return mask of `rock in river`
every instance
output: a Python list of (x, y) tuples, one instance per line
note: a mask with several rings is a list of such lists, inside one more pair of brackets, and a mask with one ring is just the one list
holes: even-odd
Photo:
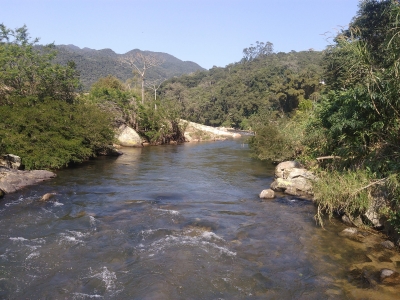
[(44, 194), (41, 198), (40, 201), (47, 201), (51, 199), (55, 194), (56, 196), (56, 193), (48, 193)]
[(275, 191), (282, 192), (293, 195), (297, 196), (306, 195), (312, 195), (312, 181), (317, 179), (313, 174), (313, 173), (301, 167), (299, 163), (295, 161), (286, 161), (279, 164), (275, 169), (275, 175), (276, 179), (271, 185), (271, 189)]
[(52, 172), (43, 170), (24, 171), (11, 169), (2, 167), (0, 167), (0, 190), (5, 194), (12, 193), (23, 188), (27, 186), (36, 184), (49, 179), (56, 177), (56, 174)]
[(269, 189), (267, 189), (263, 190), (260, 194), (259, 197), (263, 199), (273, 199), (275, 196), (275, 194), (273, 190)]

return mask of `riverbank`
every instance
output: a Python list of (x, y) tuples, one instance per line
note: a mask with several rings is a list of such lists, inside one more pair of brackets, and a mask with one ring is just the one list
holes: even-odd
[[(21, 165), (21, 158), (12, 154), (8, 154), (6, 159), (0, 161), (0, 198), (7, 194), (13, 193), (28, 186), (34, 185), (53, 178), (57, 175), (53, 172), (41, 170), (23, 171), (18, 169)], [(241, 134), (234, 132), (230, 132), (226, 129), (222, 128), (216, 128), (183, 120), (181, 120), (181, 126), (185, 127), (185, 142), (218, 141), (225, 140), (228, 138), (237, 138), (241, 137)], [(119, 129), (118, 139), (123, 147), (142, 147), (141, 137), (131, 128), (126, 126)], [(124, 153), (113, 147), (109, 147), (99, 155), (116, 156), (121, 155)]]
[[(400, 252), (399, 254), (400, 240), (398, 234), (375, 206), (376, 199), (372, 199), (367, 208), (365, 213), (361, 213), (356, 217), (347, 214), (341, 211), (338, 207), (334, 208), (333, 214), (329, 216), (341, 221), (344, 225), (349, 226), (336, 234), (342, 238), (354, 242), (354, 247), (358, 252), (358, 257), (352, 258), (348, 272), (348, 281), (364, 288), (371, 288), (376, 289), (381, 286), (396, 286), (400, 285)], [(299, 163), (295, 161), (287, 161), (281, 163), (276, 166), (274, 180), (271, 184), (271, 188), (262, 191), (259, 196), (262, 199), (271, 199), (275, 198), (275, 192), (300, 197), (307, 200), (312, 201), (317, 208), (315, 219), (323, 228), (326, 221), (327, 216), (320, 207), (321, 200), (315, 197), (315, 192), (318, 187), (315, 183), (321, 180), (311, 172), (306, 169)]]

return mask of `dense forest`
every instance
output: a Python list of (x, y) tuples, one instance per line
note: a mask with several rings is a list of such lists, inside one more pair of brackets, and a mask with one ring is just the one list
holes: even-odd
[[(294, 111), (299, 107), (311, 107), (313, 102), (318, 101), (324, 88), (321, 82), (322, 70), (321, 63), (322, 53), (313, 51), (282, 53), (273, 53), (272, 48), (270, 52), (266, 53), (261, 50), (255, 51), (250, 58), (243, 57), (241, 61), (222, 68), (214, 67), (207, 71), (201, 71), (168, 80), (162, 87), (160, 94), (164, 99), (178, 103), (181, 109), (182, 117), (189, 120), (212, 126), (220, 126), (249, 129), (249, 120), (260, 112), (273, 111), (282, 116)], [(269, 48), (273, 47), (272, 43), (268, 42)]]
[[(363, 0), (349, 26), (336, 34), (331, 44), (323, 51), (308, 51), (284, 53), (275, 53), (271, 42), (259, 42), (244, 49), (242, 59), (223, 68), (219, 67), (204, 71), (192, 62), (173, 66), (173, 58), (134, 50), (121, 56), (108, 49), (101, 50), (81, 49), (70, 46), (37, 46), (38, 41), (30, 38), (26, 26), (12, 30), (0, 24), (0, 152), (17, 154), (22, 157), (26, 168), (57, 168), (95, 156), (113, 143), (114, 129), (123, 124), (133, 127), (150, 143), (159, 144), (181, 139), (183, 134), (179, 122), (181, 118), (207, 125), (251, 129), (256, 134), (248, 141), (255, 157), (276, 162), (295, 159), (312, 169), (321, 178), (315, 184), (315, 197), (319, 212), (346, 214), (355, 217), (362, 215), (374, 199), (382, 197), (381, 213), (400, 231), (400, 205), (399, 150), (400, 106), (399, 98), (400, 82), (400, 32), (399, 28), (400, 4), (393, 0)], [(191, 73), (175, 78), (174, 72)], [(328, 157), (317, 163), (315, 158)], [(98, 64), (88, 63), (98, 58)], [(82, 93), (82, 82), (87, 93)]]

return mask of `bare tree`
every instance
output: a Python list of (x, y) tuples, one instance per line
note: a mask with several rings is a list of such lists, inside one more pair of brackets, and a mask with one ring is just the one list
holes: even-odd
[(142, 105), (144, 102), (145, 80), (146, 73), (148, 69), (158, 66), (164, 63), (164, 59), (151, 54), (146, 54), (139, 52), (137, 53), (122, 57), (121, 60), (124, 63), (128, 64), (133, 70), (135, 72), (140, 76), (141, 80)]
[(155, 109), (157, 109), (157, 103), (156, 105), (157, 95), (157, 91), (160, 87), (162, 84), (166, 79), (161, 77), (162, 78), (160, 78), (146, 82), (145, 86), (153, 90), (154, 91)]

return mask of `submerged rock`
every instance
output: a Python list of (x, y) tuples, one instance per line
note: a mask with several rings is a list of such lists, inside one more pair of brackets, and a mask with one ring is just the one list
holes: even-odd
[(50, 200), (53, 196), (57, 194), (58, 193), (48, 193), (44, 194), (41, 198), (40, 201), (46, 201)]
[(367, 232), (361, 231), (356, 228), (352, 227), (349, 227), (338, 233), (339, 236), (348, 238), (355, 241), (359, 242), (363, 242), (364, 238), (369, 234)]
[(361, 288), (375, 288), (377, 284), (377, 272), (375, 272), (371, 269), (367, 267), (365, 267), (361, 269), (356, 268), (350, 271), (348, 275), (348, 280), (352, 283)]

